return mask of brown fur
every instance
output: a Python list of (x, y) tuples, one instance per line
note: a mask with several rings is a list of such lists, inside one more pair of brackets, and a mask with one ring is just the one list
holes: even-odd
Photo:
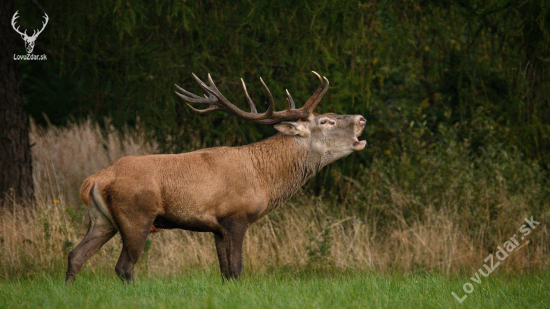
[(223, 278), (237, 278), (240, 274), (242, 266), (241, 248), (244, 235), (249, 226), (260, 218), (281, 205), (300, 188), (303, 184), (325, 165), (354, 151), (363, 149), (365, 145), (352, 142), (363, 130), (364, 118), (357, 115), (311, 115), (308, 120), (281, 124), (274, 126), (282, 132), (261, 142), (239, 147), (221, 147), (205, 149), (188, 153), (123, 157), (85, 180), (80, 191), (81, 200), (89, 207), (91, 223), (85, 239), (70, 253), (66, 280), (71, 282), (84, 262), (119, 230), (123, 243), (122, 253), (115, 269), (122, 279), (131, 280), (134, 266), (141, 254), (148, 234), (164, 228), (175, 228), (214, 233)]

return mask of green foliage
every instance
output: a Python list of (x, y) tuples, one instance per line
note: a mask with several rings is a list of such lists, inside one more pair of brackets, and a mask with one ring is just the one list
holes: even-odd
[(308, 267), (314, 269), (333, 268), (334, 266), (331, 260), (331, 243), (332, 245), (331, 228), (327, 226), (323, 231), (323, 233), (317, 237), (314, 235), (310, 235), (310, 243), (307, 247), (308, 257)]
[[(518, 153), (548, 169), (550, 142), (550, 4), (545, 0), (523, 1), (502, 0), (426, 1), (393, 1), (380, 2), (332, 1), (254, 1), (223, 2), (121, 1), (65, 2), (43, 4), (51, 22), (36, 43), (52, 52), (47, 62), (22, 62), (25, 99), (32, 116), (40, 120), (44, 111), (52, 123), (62, 125), (69, 119), (86, 117), (90, 113), (100, 121), (110, 115), (115, 126), (134, 125), (138, 117), (150, 136), (161, 143), (163, 152), (185, 151), (207, 146), (245, 144), (273, 134), (274, 130), (219, 113), (200, 116), (188, 109), (173, 93), (175, 83), (198, 94), (202, 93), (191, 76), (191, 71), (204, 78), (210, 72), (221, 91), (232, 101), (245, 108), (239, 77), (246, 79), (252, 97), (261, 105), (266, 99), (258, 79), (263, 77), (278, 102), (277, 108), (284, 109), (284, 89), (288, 88), (297, 102), (304, 102), (316, 88), (316, 79), (308, 71), (315, 70), (330, 78), (331, 88), (317, 112), (360, 113), (368, 119), (366, 137), (372, 148), (340, 162), (328, 169), (309, 186), (319, 194), (325, 188), (343, 199), (347, 197), (331, 188), (350, 184), (338, 180), (343, 173), (357, 180), (362, 166), (370, 166), (372, 161), (394, 162), (398, 158), (408, 157), (412, 163), (425, 160), (420, 156), (437, 150), (442, 156), (448, 144), (467, 145), (470, 156), (482, 154), (488, 148)], [(22, 23), (32, 18), (40, 20), (40, 13), (32, 2), (20, 2)]]
[[(385, 150), (385, 156), (375, 157), (369, 167), (358, 166), (355, 179), (351, 179), (340, 172), (335, 173), (336, 194), (326, 204), (339, 205), (334, 211), (349, 208), (364, 214), (382, 234), (389, 234), (397, 228), (412, 226), (416, 222), (423, 222), (435, 212), (443, 211), (453, 218), (453, 224), (466, 227), (480, 246), (491, 252), (501, 241), (497, 235), (512, 235), (517, 231), (515, 220), (533, 215), (547, 221), (550, 191), (547, 173), (537, 162), (530, 162), (517, 147), (506, 145), (501, 141), (495, 121), (479, 115), (469, 121), (450, 126), (440, 123), (437, 129), (438, 143), (421, 138), (428, 129), (423, 125), (419, 125), (410, 131), (409, 136), (397, 135), (392, 146)], [(480, 226), (488, 236), (480, 238)]]

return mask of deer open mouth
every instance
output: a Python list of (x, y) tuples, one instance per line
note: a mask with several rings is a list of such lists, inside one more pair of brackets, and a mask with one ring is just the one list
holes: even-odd
[(353, 146), (355, 150), (360, 150), (364, 149), (367, 143), (366, 140), (361, 140), (361, 142), (358, 138), (361, 134), (360, 132), (358, 135), (354, 137), (354, 139)]

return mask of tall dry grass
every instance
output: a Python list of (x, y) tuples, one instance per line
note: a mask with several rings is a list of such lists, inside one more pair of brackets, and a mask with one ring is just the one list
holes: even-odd
[(45, 128), (40, 127), (31, 122), (30, 137), (32, 146), (33, 166), (33, 174), (38, 197), (54, 199), (66, 199), (67, 203), (73, 205), (79, 202), (77, 193), (84, 179), (103, 168), (110, 162), (127, 155), (140, 155), (157, 153), (157, 145), (151, 142), (147, 142), (144, 135), (126, 130), (121, 133), (110, 127), (107, 132), (103, 132), (98, 125), (88, 120), (80, 124), (73, 124), (66, 127), (49, 126)]
[[(527, 195), (542, 194), (535, 181), (519, 193), (502, 187), (478, 186), (485, 181), (458, 164), (453, 168), (450, 163), (435, 168), (442, 170), (446, 167), (454, 173), (452, 178), (429, 176), (421, 188), (428, 194), (421, 194), (396, 179), (398, 168), (376, 162), (358, 179), (345, 179), (347, 192), (345, 201), (321, 197), (313, 197), (301, 192), (283, 207), (264, 218), (250, 229), (244, 242), (245, 270), (257, 272), (282, 267), (297, 269), (309, 268), (322, 269), (334, 268), (362, 270), (438, 271), (447, 273), (480, 267), (485, 257), (517, 231), (532, 207)], [(156, 153), (156, 143), (148, 142), (137, 130), (120, 132), (113, 130), (102, 131), (97, 124), (88, 121), (63, 128), (31, 126), (34, 176), (38, 202), (32, 205), (22, 205), (8, 201), (0, 209), (0, 277), (5, 278), (45, 272), (63, 272), (68, 252), (84, 237), (87, 226), (86, 208), (78, 201), (78, 190), (83, 179), (101, 169), (111, 161), (123, 156)], [(163, 274), (194, 269), (213, 269), (218, 267), (213, 238), (210, 234), (173, 230), (165, 230), (149, 237), (144, 254), (138, 265), (138, 273), (145, 275)], [(529, 237), (530, 243), (511, 256), (504, 264), (507, 270), (538, 269), (548, 267), (549, 239), (546, 221), (548, 214), (547, 205), (538, 205), (541, 209), (534, 218), (544, 222)], [(113, 269), (121, 248), (121, 241), (117, 235), (88, 261), (84, 268), (93, 271)], [(500, 215), (485, 218), (471, 209), (486, 207), (495, 204)], [(411, 166), (407, 159), (399, 159)]]

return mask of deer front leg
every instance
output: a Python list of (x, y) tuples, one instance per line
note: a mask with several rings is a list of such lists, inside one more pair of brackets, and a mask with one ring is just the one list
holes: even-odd
[(214, 232), (216, 248), (223, 282), (224, 281), (228, 279), (229, 279), (229, 267), (227, 255), (226, 245), (226, 241), (227, 237), (220, 233), (215, 233)]
[[(218, 252), (218, 256), (220, 263), (220, 269), (224, 280), (232, 278), (237, 279), (239, 278), (242, 270), (242, 248), (244, 237), (249, 225), (247, 218), (229, 218), (220, 222), (223, 229), (222, 240), (216, 235), (216, 245)], [(223, 256), (225, 250), (225, 260)]]

